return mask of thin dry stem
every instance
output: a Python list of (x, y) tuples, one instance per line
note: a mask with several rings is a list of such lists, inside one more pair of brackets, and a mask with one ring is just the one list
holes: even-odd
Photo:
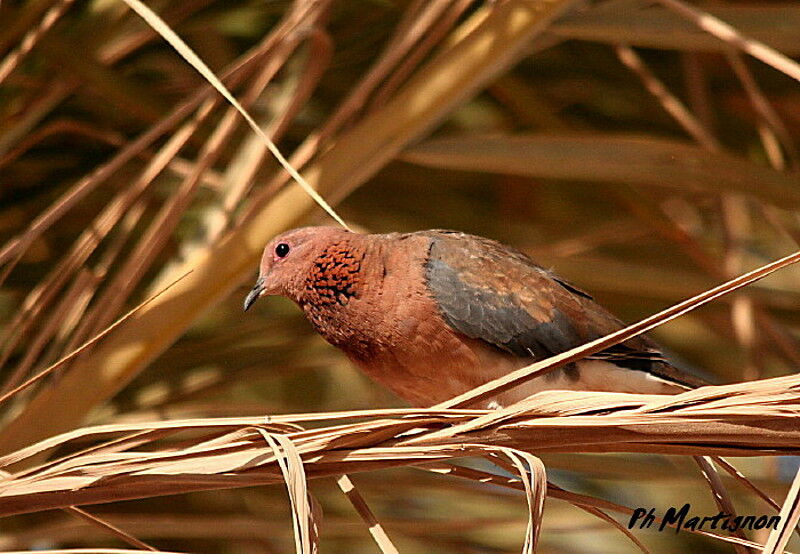
[(780, 71), (793, 79), (800, 81), (800, 66), (788, 57), (757, 40), (744, 36), (731, 26), (707, 12), (695, 8), (679, 0), (658, 0), (663, 5), (689, 20), (703, 30), (736, 48), (745, 52)]
[(392, 542), (385, 530), (376, 517), (363, 497), (356, 488), (351, 479), (346, 475), (342, 475), (336, 478), (336, 480), (338, 486), (346, 496), (367, 526), (369, 532), (380, 549), (385, 554), (396, 554), (399, 552)]
[(134, 547), (139, 549), (158, 553), (158, 549), (149, 545), (101, 518), (98, 517), (80, 508), (72, 506), (64, 509), (75, 516), (101, 528)]
[(45, 13), (38, 27), (32, 29), (24, 36), (16, 50), (9, 53), (0, 65), (0, 85), (8, 77), (25, 57), (30, 53), (37, 43), (58, 20), (75, 0), (60, 0)]

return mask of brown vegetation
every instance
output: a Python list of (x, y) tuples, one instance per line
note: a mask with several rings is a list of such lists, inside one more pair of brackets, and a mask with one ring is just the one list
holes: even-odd
[[(0, 283), (2, 390), (0, 516), (6, 516), (2, 549), (129, 546), (140, 550), (225, 552), (321, 550), (411, 552), (493, 549), (686, 551), (700, 544), (779, 552), (786, 546), (799, 516), (800, 478), (776, 465), (779, 456), (800, 454), (800, 400), (797, 269), (792, 268), (798, 241), (797, 105), (800, 8), (790, 4), (734, 3), (705, 8), (676, 0), (581, 3), (564, 0), (474, 0), (217, 2), (205, 0), (150, 5), (190, 46), (240, 103), (256, 130), (155, 32), (140, 4), (51, 2), (0, 3), (0, 63)], [(259, 307), (261, 317), (240, 315), (240, 301), (265, 241), (283, 229), (323, 218), (312, 189), (350, 224), (378, 231), (447, 226), (488, 235), (525, 248), (637, 324), (429, 410), (394, 408), (396, 400), (371, 387), (278, 301)], [(674, 397), (552, 391), (493, 413), (470, 409), (468, 402), (653, 328), (658, 341), (720, 383)], [(781, 527), (772, 533), (711, 531), (655, 534), (625, 527), (633, 508), (690, 502), (701, 511), (782, 514)], [(275, 160), (273, 142), (287, 157), (299, 187)], [(488, 459), (492, 465), (470, 466), (466, 458)]]

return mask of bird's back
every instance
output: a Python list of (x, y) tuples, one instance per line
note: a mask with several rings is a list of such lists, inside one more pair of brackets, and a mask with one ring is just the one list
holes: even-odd
[[(554, 355), (623, 328), (624, 323), (595, 302), (591, 296), (536, 263), (524, 253), (492, 240), (459, 232), (435, 230), (424, 232), (432, 240), (426, 270), (427, 284), (445, 321), (460, 333), (530, 362)], [(590, 357), (593, 361), (610, 363), (625, 369), (643, 373), (656, 385), (636, 392), (668, 392), (698, 386), (700, 381), (670, 365), (653, 341), (642, 335)], [(631, 385), (644, 375), (629, 374)], [(588, 376), (575, 375), (575, 380), (596, 381)], [(574, 373), (577, 368), (573, 367), (565, 371)]]

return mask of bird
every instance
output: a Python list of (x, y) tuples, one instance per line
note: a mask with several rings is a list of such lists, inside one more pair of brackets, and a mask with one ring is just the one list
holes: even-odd
[[(256, 282), (244, 301), (245, 312), (262, 296), (282, 295), (296, 302), (318, 334), (345, 354), (365, 374), (413, 406), (430, 407), (512, 371), (603, 336), (624, 327), (624, 323), (596, 302), (591, 296), (520, 251), (491, 239), (452, 230), (427, 230), (405, 233), (363, 234), (336, 227), (317, 226), (292, 229), (273, 238), (264, 249)], [(673, 366), (651, 338), (641, 335), (514, 387), (472, 407), (494, 409), (507, 406), (542, 390), (585, 390), (655, 394), (677, 394), (704, 384), (699, 379)]]

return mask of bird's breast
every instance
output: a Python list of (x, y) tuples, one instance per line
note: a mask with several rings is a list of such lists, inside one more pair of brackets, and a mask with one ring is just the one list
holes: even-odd
[(326, 337), (369, 376), (414, 405), (428, 406), (470, 389), (492, 378), (484, 369), (477, 342), (457, 332), (446, 323), (428, 286), (425, 271), (431, 239), (417, 235), (395, 244), (391, 250), (374, 259), (365, 258), (363, 268), (365, 278), (362, 293), (339, 309), (334, 338)]

